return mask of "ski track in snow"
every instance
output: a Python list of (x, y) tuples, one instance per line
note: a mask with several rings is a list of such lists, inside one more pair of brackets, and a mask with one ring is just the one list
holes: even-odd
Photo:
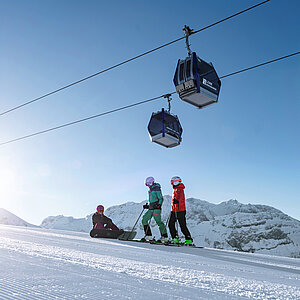
[(0, 226), (0, 260), (2, 268), (0, 275), (0, 299), (120, 299), (196, 299), (300, 299), (299, 281), (300, 277), (300, 260), (287, 258), (256, 255), (209, 249), (187, 249), (107, 240), (91, 239), (84, 234), (76, 233), (49, 232), (44, 230)]

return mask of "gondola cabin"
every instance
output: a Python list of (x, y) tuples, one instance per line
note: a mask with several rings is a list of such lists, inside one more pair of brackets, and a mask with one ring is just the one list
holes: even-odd
[(182, 139), (181, 136), (183, 131), (177, 116), (170, 113), (162, 109), (163, 110), (152, 114), (151, 118), (148, 125), (148, 130), (150, 137), (151, 141), (168, 148), (174, 147), (179, 145)]
[(220, 93), (221, 82), (212, 64), (204, 61), (197, 57), (196, 53), (192, 51), (192, 55), (183, 60), (179, 59), (173, 81), (176, 87), (176, 91), (181, 99), (199, 108), (202, 108), (206, 106), (214, 103), (218, 101), (219, 91)]

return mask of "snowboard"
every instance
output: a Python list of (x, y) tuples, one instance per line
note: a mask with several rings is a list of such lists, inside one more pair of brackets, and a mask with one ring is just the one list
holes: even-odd
[(99, 229), (92, 229), (90, 232), (90, 236), (94, 238), (102, 238), (119, 239), (121, 240), (134, 239), (136, 233), (134, 230), (133, 232), (121, 230), (117, 230)]
[(123, 233), (117, 238), (120, 240), (125, 240), (123, 241), (129, 240), (133, 240), (135, 237), (137, 233), (136, 231), (123, 231)]
[(100, 238), (108, 238), (117, 239), (123, 232), (123, 230), (118, 230), (100, 229), (93, 229), (90, 231), (90, 235), (91, 237)]

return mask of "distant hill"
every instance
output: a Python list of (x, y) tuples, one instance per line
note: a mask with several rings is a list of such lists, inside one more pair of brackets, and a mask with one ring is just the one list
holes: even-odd
[(31, 224), (18, 217), (17, 216), (2, 208), (0, 208), (0, 224), (10, 225), (21, 226), (34, 227), (38, 227), (38, 226)]
[[(224, 201), (219, 204), (214, 204), (198, 199), (190, 198), (186, 200), (187, 214), (187, 223), (196, 244), (208, 247), (241, 251), (279, 255), (294, 257), (300, 257), (300, 222), (285, 214), (279, 210), (269, 206), (253, 204), (243, 204), (235, 200)], [(105, 210), (105, 214), (111, 218), (117, 226), (123, 229), (131, 230), (141, 211), (145, 201), (140, 203), (131, 202), (111, 207)], [(61, 229), (86, 232), (89, 232), (92, 227), (91, 214), (84, 218), (76, 219), (72, 217), (56, 216), (52, 216), (47, 218), (42, 222), (41, 227), (52, 229)], [(171, 201), (171, 196), (164, 196), (163, 211), (162, 217), (164, 222), (166, 222), (170, 213)], [(152, 219), (151, 227), (154, 235), (159, 238), (158, 227)], [(143, 237), (143, 229), (140, 220), (136, 229), (138, 233), (137, 237)]]
[(78, 218), (68, 217), (61, 215), (57, 215), (59, 216), (50, 216), (43, 220), (40, 226), (47, 229), (51, 229), (66, 230), (80, 232), (88, 232), (91, 230), (92, 226), (91, 215), (86, 217), (87, 218)]

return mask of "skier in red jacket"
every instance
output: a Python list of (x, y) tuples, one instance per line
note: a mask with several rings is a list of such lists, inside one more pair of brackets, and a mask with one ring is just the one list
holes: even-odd
[(185, 245), (193, 245), (193, 240), (189, 231), (186, 224), (186, 217), (185, 196), (184, 191), (185, 187), (180, 177), (176, 176), (171, 178), (171, 183), (173, 187), (172, 208), (169, 222), (168, 226), (172, 237), (172, 243), (179, 243), (178, 233), (175, 227), (176, 220), (178, 220), (181, 230), (185, 237)]

